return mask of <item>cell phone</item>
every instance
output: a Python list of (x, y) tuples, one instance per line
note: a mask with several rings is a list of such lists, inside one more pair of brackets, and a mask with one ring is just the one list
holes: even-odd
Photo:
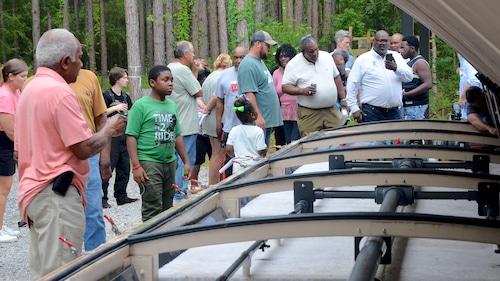
[(389, 53), (387, 54), (386, 55), (386, 60), (389, 61), (394, 61), (393, 55)]
[(62, 196), (66, 196), (65, 195), (68, 190), (73, 178), (74, 174), (72, 171), (66, 171), (55, 178), (52, 188), (53, 191), (58, 194)]

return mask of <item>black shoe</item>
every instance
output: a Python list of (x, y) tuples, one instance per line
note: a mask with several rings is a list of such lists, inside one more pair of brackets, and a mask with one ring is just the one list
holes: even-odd
[(117, 205), (122, 205), (135, 202), (139, 200), (138, 199), (126, 197), (125, 199), (121, 200), (117, 200)]
[(106, 201), (108, 200), (103, 200), (102, 202), (102, 206), (103, 210), (105, 208), (111, 208), (111, 205)]
[(28, 224), (24, 221), (22, 220), (18, 222), (18, 227), (21, 228), (26, 226)]

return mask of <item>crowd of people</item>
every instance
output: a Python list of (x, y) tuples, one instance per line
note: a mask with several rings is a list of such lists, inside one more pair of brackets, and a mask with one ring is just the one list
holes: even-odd
[[(29, 67), (20, 59), (11, 59), (3, 65), (0, 92), (0, 242), (14, 242), (19, 232), (3, 224), (7, 196), (10, 191), (17, 163), (19, 174), (18, 196), (20, 216), (30, 227), (30, 277), (35, 280), (75, 258), (73, 254), (62, 249), (63, 244), (54, 242), (60, 236), (72, 241), (75, 248), (91, 251), (106, 242), (102, 208), (110, 208), (108, 201), (109, 180), (115, 171), (114, 196), (118, 205), (136, 202), (139, 198), (129, 198), (126, 191), (131, 171), (140, 191), (142, 221), (146, 221), (173, 206), (177, 188), (197, 180), (197, 171), (208, 153), (210, 159), (208, 183), (215, 184), (227, 176), (251, 165), (269, 151), (273, 130), (282, 132), (285, 145), (316, 131), (346, 125), (343, 115), (350, 113), (356, 122), (405, 119), (413, 120), (426, 118), (432, 81), (428, 62), (419, 54), (419, 41), (415, 36), (391, 35), (383, 30), (376, 31), (370, 50), (356, 58), (351, 53), (351, 34), (342, 29), (335, 34), (336, 48), (331, 54), (319, 49), (316, 37), (306, 35), (300, 39), (298, 53), (291, 42), (281, 42), (274, 55), (277, 66), (270, 72), (263, 61), (269, 57), (271, 46), (279, 44), (267, 32), (260, 30), (252, 35), (249, 49), (239, 45), (230, 54), (220, 54), (213, 64), (213, 71), (196, 59), (192, 42), (181, 41), (175, 46), (174, 59), (167, 65), (156, 65), (147, 73), (151, 92), (133, 103), (129, 95), (123, 91), (128, 81), (127, 71), (119, 66), (111, 69), (109, 75), (110, 88), (103, 92), (95, 73), (82, 69), (82, 45), (72, 33), (64, 29), (52, 29), (43, 34), (36, 46), (37, 69), (34, 76), (27, 78)], [(468, 120), (480, 131), (497, 133), (489, 122), (481, 88), (469, 81), (460, 91)], [(233, 168), (222, 171), (221, 167), (233, 164)]]

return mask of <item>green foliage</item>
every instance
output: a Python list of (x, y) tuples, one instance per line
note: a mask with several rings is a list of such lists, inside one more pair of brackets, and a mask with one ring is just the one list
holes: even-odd
[(383, 29), (389, 32), (389, 34), (401, 32), (401, 14), (400, 10), (388, 1), (372, 0), (337, 0), (337, 12), (335, 24), (336, 29), (348, 29), (349, 25), (353, 27), (353, 37), (361, 37), (366, 36), (367, 29), (379, 30)]
[[(293, 20), (284, 20), (284, 23), (279, 22), (275, 22), (268, 19), (264, 19), (261, 23), (257, 24), (256, 30), (264, 30), (270, 34), (274, 40), (278, 42), (278, 44), (289, 44), (293, 46), (299, 51), (299, 46), (300, 38), (312, 32), (312, 27), (305, 25), (300, 25), (297, 31), (295, 28)], [(266, 66), (270, 69), (276, 65), (275, 57), (273, 55), (278, 45), (276, 46), (272, 46), (270, 51), (269, 56), (265, 61)]]
[(176, 11), (173, 16), (174, 20), (174, 25), (173, 32), (178, 41), (185, 40), (190, 40), (191, 28), (191, 23), (193, 0), (178, 0), (174, 2), (174, 11)]
[(433, 82), (437, 89), (437, 94), (434, 96), (430, 95), (430, 108), (431, 118), (436, 119), (449, 119), (451, 108), (454, 101), (458, 101), (456, 94), (459, 88), (459, 77), (456, 73), (457, 64), (456, 53), (452, 48), (440, 39), (436, 37), (437, 58), (436, 59), (436, 71), (435, 71), (437, 78)]

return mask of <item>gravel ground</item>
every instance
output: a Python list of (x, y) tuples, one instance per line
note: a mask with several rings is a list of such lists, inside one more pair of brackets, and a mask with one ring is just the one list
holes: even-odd
[[(29, 280), (29, 229), (25, 227), (19, 229), (21, 233), (17, 242), (9, 243), (0, 243), (0, 280), (19, 281)], [(131, 232), (134, 228), (142, 223), (141, 218), (141, 201), (119, 206), (116, 205), (116, 200), (113, 198), (108, 201), (112, 207), (104, 210), (104, 214), (106, 214), (113, 219), (118, 228), (122, 233)], [(14, 177), (14, 183), (8, 198), (4, 219), (4, 224), (13, 229), (18, 229), (17, 224), (20, 215), (17, 204), (17, 173)], [(135, 198), (140, 198), (139, 190), (131, 175), (127, 189), (128, 197)], [(105, 219), (107, 236), (108, 241), (112, 240), (115, 236), (111, 229), (111, 225)], [(208, 167), (202, 167), (199, 174), (199, 178), (202, 182), (206, 182), (208, 170)], [(108, 194), (112, 196), (113, 192), (114, 176), (110, 179), (110, 186)]]

